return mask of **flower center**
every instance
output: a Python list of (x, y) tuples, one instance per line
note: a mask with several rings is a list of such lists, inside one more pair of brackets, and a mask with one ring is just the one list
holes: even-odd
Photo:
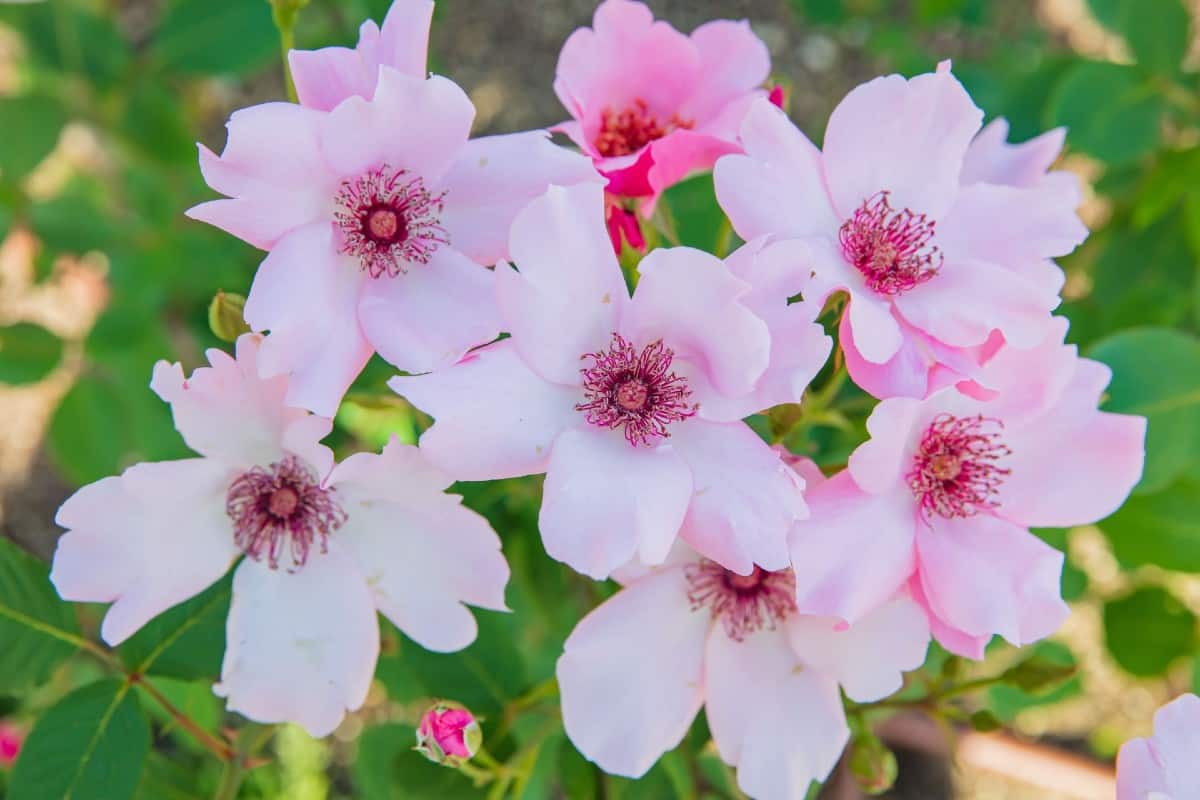
[(906, 208), (895, 212), (889, 204), (887, 191), (881, 191), (866, 200), (839, 229), (839, 240), (843, 255), (865, 278), (869, 289), (884, 295), (897, 295), (909, 290), (933, 277), (941, 267), (942, 255), (938, 247), (932, 244), (936, 224), (924, 214), (917, 214)]
[(321, 486), (314, 472), (294, 456), (289, 455), (266, 468), (255, 467), (236, 478), (228, 488), (225, 511), (234, 522), (234, 543), (250, 558), (260, 562), (265, 556), (271, 569), (277, 569), (286, 543), (294, 571), (306, 563), (313, 543), (319, 539), (321, 551), (325, 553), (329, 534), (345, 522), (346, 516), (337, 501), (334, 490)]
[(608, 428), (623, 428), (625, 437), (631, 445), (647, 445), (669, 436), (668, 427), (671, 423), (689, 418), (697, 412), (698, 406), (687, 402), (691, 395), (686, 379), (668, 371), (675, 354), (659, 340), (640, 351), (618, 334), (613, 333), (609, 350), (582, 355), (582, 359), (592, 361), (592, 365), (581, 369), (586, 402), (575, 405), (577, 410), (584, 412), (589, 423)]
[(739, 575), (707, 559), (685, 566), (685, 576), (689, 585), (688, 598), (694, 611), (708, 606), (714, 619), (720, 618), (728, 636), (735, 641), (743, 641), (747, 635), (765, 628), (773, 630), (777, 623), (796, 611), (794, 574), (788, 569), (769, 573), (756, 565), (750, 575)]
[(962, 418), (942, 414), (935, 418), (922, 436), (912, 467), (906, 478), (924, 516), (936, 514), (946, 518), (964, 518), (997, 506), (996, 496), (1003, 481), (1010, 471), (997, 465), (998, 461), (1012, 453), (999, 439), (1003, 423), (980, 415)]
[(434, 194), (427, 190), (421, 177), (412, 175), (406, 170), (394, 170), (385, 165), (360, 176), (357, 180), (343, 182), (336, 200), (338, 208), (334, 216), (342, 238), (340, 252), (357, 257), (362, 268), (375, 278), (387, 275), (393, 277), (405, 272), (411, 263), (427, 264), (439, 247), (448, 243), (447, 233), (439, 223), (446, 192)]
[(649, 112), (647, 102), (637, 98), (632, 105), (617, 113), (607, 107), (601, 114), (601, 126), (594, 143), (596, 151), (603, 157), (617, 157), (635, 153), (651, 142), (665, 136), (676, 129), (691, 129), (694, 123), (674, 115), (663, 125)]

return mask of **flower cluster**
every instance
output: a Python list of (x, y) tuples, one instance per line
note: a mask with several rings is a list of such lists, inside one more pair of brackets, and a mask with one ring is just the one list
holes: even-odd
[[(1058, 589), (1063, 557), (1028, 528), (1092, 523), (1117, 509), (1141, 475), (1145, 420), (1097, 410), (1110, 373), (1065, 343), (1066, 321), (1052, 316), (1064, 278), (1054, 261), (1085, 239), (1074, 178), (1049, 169), (1062, 144), (1062, 131), (1010, 146), (1002, 120), (989, 124), (946, 65), (911, 79), (890, 75), (856, 88), (832, 111), (820, 149), (790, 121), (766, 87), (768, 51), (745, 22), (713, 21), (684, 36), (632, 0), (606, 0), (562, 48), (554, 88), (572, 118), (558, 127), (582, 152), (555, 144), (545, 130), (470, 139), (474, 107), (457, 84), (424, 71), (432, 0), (396, 0), (381, 28), (365, 23), (357, 47), (290, 53), (299, 103), (267, 103), (235, 112), (220, 156), (200, 146), (200, 170), (221, 197), (188, 212), (266, 251), (244, 309), (251, 332), (185, 379), (180, 365), (157, 364), (152, 383), (197, 459), (140, 465), (79, 490), (59, 511), (62, 536), (51, 577), (65, 599), (111, 603), (102, 632), (111, 645), (235, 569), (219, 695), (250, 719), (298, 722), (321, 736), (364, 701), (378, 651), (377, 611), (425, 648), (449, 652), (470, 644), (477, 628), (466, 605), (503, 610), (508, 569), (490, 525), (443, 491), (452, 483), (545, 474), (538, 524), (547, 555), (594, 579), (614, 578), (623, 588), (580, 621), (556, 666), (566, 732), (578, 750), (609, 772), (637, 777), (682, 739), (702, 705), (718, 751), (753, 798), (796, 798), (830, 773), (849, 736), (841, 695), (863, 703), (889, 696), (923, 660), (931, 635), (953, 652), (978, 659), (994, 634), (1020, 645), (1052, 634), (1068, 612)], [(821, 370), (847, 375), (877, 400), (866, 439), (833, 476), (762, 437), (750, 419), (771, 408), (800, 403)], [(398, 370), (389, 387), (434, 420), (416, 447), (397, 443), (335, 463), (322, 441), (344, 394), (374, 352)], [(724, 258), (687, 247), (653, 248), (632, 269), (617, 260), (623, 241), (643, 249), (642, 225), (667, 186), (712, 168), (718, 202), (744, 243)], [(438, 758), (470, 759), (480, 731), (467, 711), (444, 704), (420, 726), (421, 747)]]

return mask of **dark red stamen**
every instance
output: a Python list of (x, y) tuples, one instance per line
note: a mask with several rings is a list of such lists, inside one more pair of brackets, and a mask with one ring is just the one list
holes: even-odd
[(375, 278), (386, 274), (393, 277), (407, 271), (410, 263), (427, 263), (439, 247), (448, 243), (447, 231), (439, 224), (446, 192), (434, 195), (427, 190), (421, 177), (412, 175), (406, 170), (392, 170), (386, 164), (352, 181), (343, 182), (337, 200), (339, 208), (334, 215), (342, 236), (340, 252), (357, 257), (362, 268)]
[(645, 101), (637, 98), (631, 106), (619, 112), (606, 109), (602, 112), (600, 129), (594, 142), (595, 149), (602, 157), (617, 157), (635, 153), (651, 142), (665, 136), (676, 129), (690, 129), (694, 123), (673, 114), (664, 124), (651, 114)]
[(582, 369), (583, 386), (588, 402), (576, 405), (576, 409), (585, 412), (588, 423), (611, 428), (623, 428), (625, 437), (633, 445), (647, 445), (669, 436), (668, 425), (689, 418), (697, 412), (698, 406), (687, 402), (691, 394), (686, 379), (668, 371), (675, 354), (659, 340), (640, 350), (614, 332), (609, 350), (585, 355), (581, 359), (592, 359), (592, 366)]
[(867, 199), (838, 232), (843, 255), (866, 279), (867, 286), (874, 291), (886, 295), (898, 295), (934, 277), (942, 263), (942, 255), (938, 247), (930, 243), (935, 233), (935, 222), (923, 214), (917, 214), (906, 208), (895, 212), (888, 203), (889, 192), (883, 191)]
[(943, 413), (935, 418), (922, 436), (911, 470), (906, 478), (924, 517), (936, 514), (946, 518), (964, 518), (998, 506), (996, 499), (1000, 486), (1011, 470), (998, 466), (997, 462), (1012, 453), (999, 439), (1003, 423), (980, 415), (961, 418)]
[(277, 569), (285, 544), (290, 545), (291, 570), (298, 569), (306, 563), (313, 543), (319, 538), (321, 552), (326, 552), (327, 537), (347, 519), (339, 505), (333, 490), (321, 486), (314, 472), (293, 455), (289, 455), (266, 468), (256, 467), (244, 473), (234, 480), (227, 492), (226, 511), (234, 523), (234, 543), (252, 559), (259, 561), (266, 557), (270, 568)]
[(694, 611), (707, 606), (713, 618), (720, 618), (728, 636), (736, 641), (743, 641), (747, 635), (765, 628), (773, 630), (777, 624), (796, 611), (794, 574), (788, 569), (769, 573), (756, 565), (750, 575), (737, 574), (707, 559), (685, 566), (685, 576), (689, 585), (688, 597)]

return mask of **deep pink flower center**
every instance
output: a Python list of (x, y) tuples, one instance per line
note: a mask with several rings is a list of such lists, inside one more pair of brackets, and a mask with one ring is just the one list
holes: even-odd
[(1002, 422), (979, 415), (959, 418), (946, 413), (935, 418), (923, 434), (911, 469), (906, 478), (924, 517), (936, 514), (946, 518), (965, 518), (996, 506), (999, 489), (1010, 470), (997, 464), (1012, 452), (1000, 440)]
[(844, 258), (862, 274), (871, 290), (884, 295), (897, 295), (909, 290), (933, 277), (941, 266), (942, 256), (938, 247), (932, 244), (936, 223), (924, 214), (917, 214), (906, 208), (896, 212), (890, 207), (887, 191), (881, 191), (865, 201), (839, 229), (839, 240)]
[(314, 472), (294, 456), (289, 455), (267, 467), (255, 467), (237, 477), (228, 488), (225, 511), (234, 523), (234, 543), (250, 558), (260, 562), (265, 556), (271, 569), (277, 569), (286, 545), (294, 571), (305, 565), (314, 542), (318, 542), (322, 553), (326, 551), (328, 536), (347, 519), (338, 502), (334, 490), (320, 485)]
[(601, 427), (622, 428), (626, 439), (632, 445), (647, 445), (670, 435), (668, 429), (671, 424), (692, 417), (697, 411), (698, 405), (688, 403), (691, 393), (686, 380), (670, 371), (674, 353), (659, 340), (639, 350), (618, 334), (613, 333), (609, 350), (586, 354), (580, 358), (593, 362), (581, 370), (586, 402), (576, 405), (576, 409), (585, 413), (588, 422)]
[(350, 181), (343, 181), (338, 195), (335, 219), (341, 235), (340, 252), (359, 258), (361, 268), (375, 278), (386, 275), (393, 277), (407, 271), (409, 264), (427, 264), (439, 247), (448, 244), (447, 234), (440, 222), (446, 192), (434, 194), (426, 189), (422, 178), (402, 169), (394, 170), (385, 165)]
[(657, 117), (649, 112), (647, 103), (641, 99), (635, 99), (632, 105), (620, 111), (614, 111), (609, 108), (604, 109), (601, 116), (601, 125), (594, 142), (595, 149), (602, 157), (617, 157), (635, 153), (649, 143), (665, 136), (676, 129), (691, 129), (694, 123), (673, 114), (667, 121), (660, 123)]
[(707, 606), (714, 619), (720, 619), (727, 634), (736, 641), (743, 641), (746, 636), (763, 628), (774, 629), (776, 625), (796, 610), (794, 576), (790, 569), (768, 572), (755, 565), (750, 575), (739, 575), (707, 559), (685, 566), (685, 576), (689, 586), (688, 597), (694, 611)]

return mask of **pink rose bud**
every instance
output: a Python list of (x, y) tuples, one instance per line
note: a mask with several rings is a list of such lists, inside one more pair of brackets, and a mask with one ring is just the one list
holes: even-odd
[(470, 711), (456, 703), (441, 701), (430, 708), (422, 717), (417, 729), (417, 744), (415, 749), (436, 763), (452, 766), (472, 758), (479, 749), (482, 738), (481, 728)]
[(786, 110), (786, 99), (784, 87), (780, 84), (777, 84), (769, 90), (768, 100), (774, 105), (783, 110)]
[(614, 203), (609, 206), (607, 214), (607, 229), (614, 250), (619, 256), (622, 250), (622, 238), (635, 250), (644, 253), (646, 249), (646, 243), (636, 214)]
[(23, 742), (23, 733), (19, 728), (4, 722), (0, 722), (0, 767), (10, 767), (16, 760)]

